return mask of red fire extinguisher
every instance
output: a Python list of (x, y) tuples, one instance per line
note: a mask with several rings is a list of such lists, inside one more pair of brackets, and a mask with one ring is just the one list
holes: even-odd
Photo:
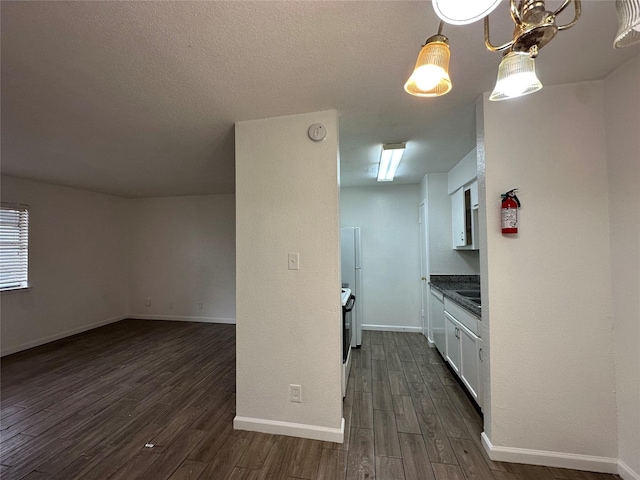
[(502, 233), (505, 234), (518, 234), (518, 227), (517, 210), (521, 205), (519, 200), (515, 194), (516, 189), (513, 189), (502, 195), (501, 217)]

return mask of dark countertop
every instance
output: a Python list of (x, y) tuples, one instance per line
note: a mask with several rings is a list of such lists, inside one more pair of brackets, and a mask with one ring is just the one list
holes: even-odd
[(455, 302), (477, 317), (481, 320), (481, 307), (473, 302), (468, 298), (458, 294), (455, 290), (476, 290), (480, 291), (480, 282), (479, 275), (431, 275), (429, 283), (431, 286), (442, 292), (444, 296)]

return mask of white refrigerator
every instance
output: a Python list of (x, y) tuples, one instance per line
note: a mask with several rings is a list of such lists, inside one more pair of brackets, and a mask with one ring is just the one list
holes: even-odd
[(355, 304), (352, 313), (352, 336), (351, 343), (352, 347), (357, 348), (361, 346), (362, 342), (362, 315), (363, 307), (362, 285), (361, 242), (361, 231), (360, 227), (343, 227), (340, 229), (341, 237), (341, 279), (343, 287), (349, 287), (355, 296)]

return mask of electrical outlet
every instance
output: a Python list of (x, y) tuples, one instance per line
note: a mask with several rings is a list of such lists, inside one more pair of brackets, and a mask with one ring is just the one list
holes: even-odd
[(302, 393), (301, 386), (292, 384), (290, 386), (290, 401), (293, 402), (298, 403), (302, 403)]
[(149, 297), (145, 299), (145, 306), (147, 306), (147, 307), (151, 306), (151, 297), (150, 299)]
[(169, 309), (173, 309), (174, 307), (174, 306), (173, 302), (169, 302), (168, 307)]
[(202, 310), (203, 308), (203, 304), (202, 302), (198, 302), (198, 309)]

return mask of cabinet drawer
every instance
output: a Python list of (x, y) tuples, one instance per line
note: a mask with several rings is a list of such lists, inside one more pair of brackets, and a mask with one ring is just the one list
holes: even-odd
[(444, 302), (444, 309), (448, 313), (469, 330), (477, 336), (480, 337), (481, 333), (481, 327), (478, 318), (453, 301), (445, 297)]

